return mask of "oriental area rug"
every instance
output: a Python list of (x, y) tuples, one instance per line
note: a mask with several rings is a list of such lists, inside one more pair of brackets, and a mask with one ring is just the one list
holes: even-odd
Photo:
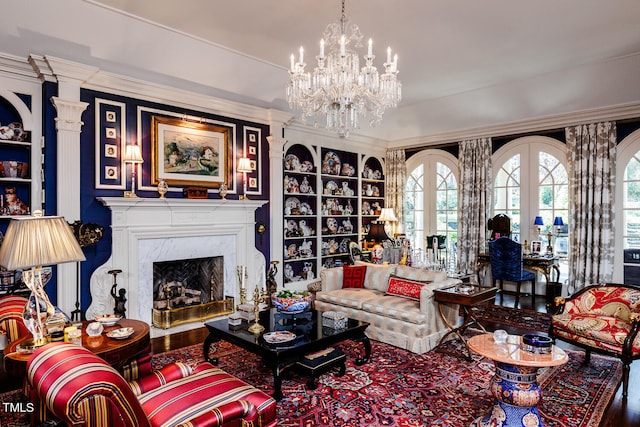
[[(346, 375), (340, 377), (333, 371), (320, 377), (319, 386), (314, 390), (308, 390), (304, 376), (294, 373), (283, 381), (282, 389), (284, 397), (278, 404), (278, 426), (387, 426), (408, 427), (431, 426), (468, 427), (473, 420), (488, 413), (494, 401), (488, 388), (495, 369), (490, 360), (474, 354), (472, 362), (436, 351), (419, 355), (381, 343), (372, 341), (372, 361), (357, 367), (353, 362), (362, 346), (348, 341), (338, 346), (348, 355)], [(593, 354), (589, 366), (580, 366), (585, 353), (569, 351), (570, 361), (563, 366), (550, 368), (541, 374), (540, 380), (544, 394), (540, 411), (547, 427), (597, 427), (621, 379), (621, 363), (615, 359)], [(216, 356), (220, 359), (219, 367), (270, 394), (273, 386), (271, 371), (263, 366), (258, 357), (229, 343), (222, 341), (217, 344)], [(153, 356), (154, 368), (175, 361), (181, 361), (192, 364), (203, 360), (201, 344)], [(14, 415), (3, 413), (2, 426), (25, 426), (25, 422)], [(18, 391), (0, 396), (3, 401), (22, 399)], [(445, 344), (451, 352), (459, 349), (459, 344), (451, 342)]]

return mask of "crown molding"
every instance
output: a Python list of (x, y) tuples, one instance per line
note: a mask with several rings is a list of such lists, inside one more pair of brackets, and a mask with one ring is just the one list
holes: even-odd
[(388, 143), (389, 148), (409, 148), (426, 147), (445, 143), (458, 142), (468, 139), (514, 135), (556, 129), (562, 129), (567, 126), (604, 121), (612, 121), (636, 118), (640, 117), (640, 102), (637, 102), (593, 109), (526, 120), (483, 127), (466, 129), (462, 130), (401, 140), (392, 141)]

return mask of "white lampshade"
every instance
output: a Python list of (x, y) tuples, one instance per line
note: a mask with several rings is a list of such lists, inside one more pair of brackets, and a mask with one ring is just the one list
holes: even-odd
[(70, 226), (62, 216), (37, 216), (12, 218), (0, 248), (0, 265), (9, 270), (22, 269), (79, 261), (84, 261), (85, 257), (76, 239), (73, 234)]
[(377, 220), (377, 221), (382, 222), (397, 222), (397, 218), (396, 217), (393, 209), (391, 208), (382, 208), (381, 211), (380, 215)]
[(238, 172), (249, 173), (252, 171), (250, 159), (245, 157), (241, 157), (238, 162), (238, 166), (237, 170)]
[(143, 163), (144, 161), (142, 157), (141, 150), (140, 146), (131, 144), (126, 146), (124, 157), (124, 161), (128, 163)]

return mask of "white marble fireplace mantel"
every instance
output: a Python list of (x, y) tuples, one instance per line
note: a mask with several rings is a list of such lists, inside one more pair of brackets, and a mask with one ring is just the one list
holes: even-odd
[(186, 199), (134, 198), (105, 198), (97, 199), (112, 211), (112, 254), (106, 263), (96, 269), (91, 277), (90, 284), (92, 301), (86, 313), (88, 320), (104, 313), (113, 313), (114, 301), (110, 293), (114, 277), (107, 272), (116, 269), (123, 271), (117, 277), (118, 289), (123, 288), (127, 291), (127, 317), (144, 321), (150, 324), (153, 293), (152, 263), (156, 262), (224, 255), (224, 294), (238, 298), (238, 284), (236, 270), (237, 265), (248, 266), (248, 285), (251, 289), (255, 284), (262, 288), (265, 284), (266, 261), (264, 257), (255, 247), (255, 210), (268, 202), (261, 200)]

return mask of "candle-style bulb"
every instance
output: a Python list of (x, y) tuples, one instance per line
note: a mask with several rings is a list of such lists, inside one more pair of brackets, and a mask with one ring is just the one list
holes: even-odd
[(290, 60), (291, 64), (291, 71), (295, 71), (295, 65), (294, 60), (295, 62), (294, 54), (291, 54)]
[(388, 47), (387, 52), (387, 63), (391, 63), (391, 49), (392, 48)]
[(324, 58), (324, 52), (325, 44), (324, 39), (321, 39), (320, 44), (320, 58)]
[(345, 56), (345, 37), (346, 36), (342, 35), (340, 41), (340, 54), (341, 56)]
[(372, 39), (370, 38), (368, 42), (368, 57), (371, 58), (372, 56)]

